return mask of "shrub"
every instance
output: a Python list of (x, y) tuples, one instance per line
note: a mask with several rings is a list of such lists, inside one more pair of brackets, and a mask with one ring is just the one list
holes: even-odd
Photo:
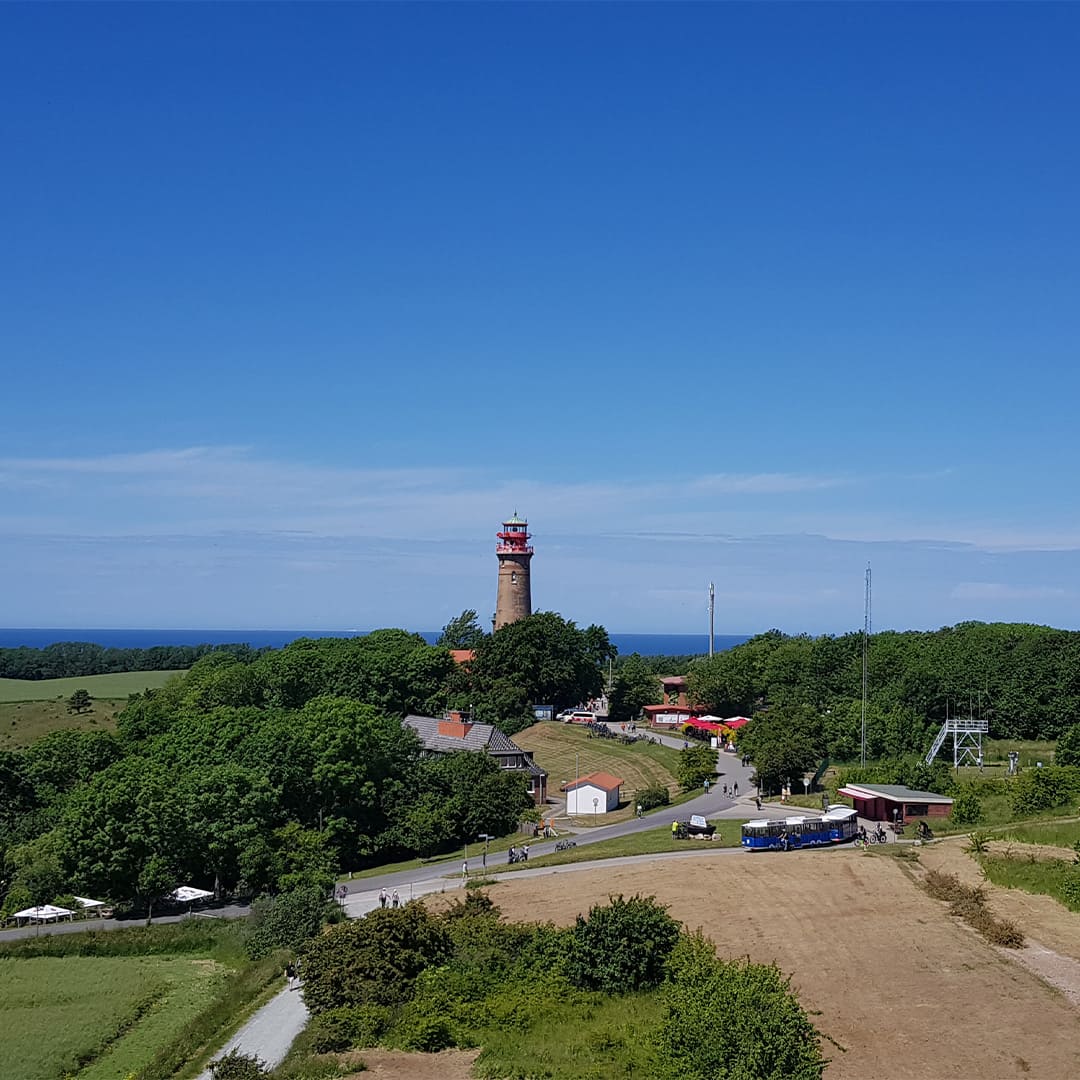
[(1062, 877), (1060, 888), (1061, 895), (1067, 906), (1075, 910), (1080, 909), (1080, 867), (1074, 864), (1069, 869)]
[(337, 1007), (369, 1004), (390, 1005), (402, 1003), (411, 998), (416, 977), (429, 966), (443, 963), (450, 955), (451, 942), (445, 926), (420, 904), (411, 903), (402, 908), (376, 909), (364, 919), (335, 926), (309, 943), (303, 952), (304, 974), (304, 999), (313, 1013), (320, 1013)]
[(1066, 729), (1060, 736), (1057, 742), (1054, 753), (1054, 764), (1060, 766), (1080, 766), (1080, 724), (1074, 724)]
[(634, 896), (628, 900), (620, 896), (609, 898), (609, 904), (593, 906), (587, 917), (578, 916), (566, 965), (566, 973), (571, 983), (582, 988), (618, 993), (656, 986), (665, 976), (668, 958), (679, 937), (679, 924), (667, 914), (666, 908), (651, 897)]
[(706, 779), (715, 779), (717, 763), (717, 752), (708, 746), (691, 746), (679, 753), (676, 769), (677, 778), (684, 791), (690, 791), (701, 786)]
[(1065, 804), (1080, 795), (1080, 767), (1055, 765), (1023, 771), (1013, 782), (1010, 792), (1010, 802), (1013, 813), (1019, 816), (1033, 814)]
[(249, 924), (249, 936), (246, 942), (246, 950), (251, 959), (258, 959), (280, 948), (297, 950), (307, 941), (315, 937), (321, 930), (329, 909), (337, 911), (337, 905), (327, 901), (325, 890), (317, 885), (310, 884), (287, 891), (276, 897), (263, 897), (254, 903)]
[(670, 793), (666, 785), (660, 784), (653, 784), (637, 793), (637, 804), (644, 810), (649, 810), (661, 806), (670, 805)]
[(398, 1040), (401, 1047), (408, 1050), (433, 1053), (455, 1046), (456, 1044), (450, 1025), (445, 1017), (425, 1015), (419, 1015), (410, 1024), (399, 1029)]
[(977, 824), (983, 818), (983, 809), (981, 801), (975, 791), (968, 787), (960, 789), (954, 796), (951, 817), (952, 823), (958, 825), (965, 826)]
[(375, 1005), (366, 1005), (333, 1009), (313, 1017), (306, 1031), (306, 1042), (311, 1051), (316, 1054), (334, 1053), (377, 1045), (390, 1025), (391, 1013), (387, 1007)]
[(663, 991), (665, 1014), (658, 1037), (657, 1080), (710, 1080), (721, 1077), (742, 1080), (819, 1080), (827, 1063), (821, 1053), (818, 1033), (791, 990), (789, 980), (774, 965), (718, 961), (712, 944), (700, 934), (684, 935), (671, 956), (670, 978)]
[(269, 1075), (266, 1063), (256, 1056), (241, 1053), (237, 1048), (210, 1064), (210, 1070), (213, 1080), (261, 1080)]
[(980, 854), (984, 853), (988, 850), (990, 841), (990, 835), (985, 832), (975, 832), (969, 835), (969, 843), (965, 850), (970, 853), (976, 854)]

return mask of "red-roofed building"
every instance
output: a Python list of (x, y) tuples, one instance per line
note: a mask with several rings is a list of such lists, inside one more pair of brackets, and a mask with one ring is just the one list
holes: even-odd
[(464, 666), (470, 663), (475, 657), (475, 651), (468, 649), (455, 649), (450, 651), (451, 656), (457, 665)]
[(623, 780), (605, 772), (596, 772), (566, 784), (562, 788), (567, 798), (567, 813), (571, 815), (598, 814), (606, 813), (618, 809), (620, 798), (620, 790)]

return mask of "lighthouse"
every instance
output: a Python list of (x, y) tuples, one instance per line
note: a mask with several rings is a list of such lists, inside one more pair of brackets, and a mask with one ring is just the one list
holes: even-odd
[(499, 561), (497, 600), (493, 626), (496, 631), (508, 624), (531, 615), (530, 563), (534, 552), (528, 542), (530, 535), (527, 530), (527, 521), (519, 518), (516, 512), (511, 518), (503, 523), (502, 530), (497, 535), (498, 541), (496, 552)]

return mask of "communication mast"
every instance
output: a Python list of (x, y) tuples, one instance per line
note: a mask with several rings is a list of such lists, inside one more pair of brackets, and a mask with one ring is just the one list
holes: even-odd
[(866, 725), (868, 690), (868, 659), (869, 639), (871, 632), (871, 568), (868, 562), (865, 574), (865, 592), (862, 658), (862, 698), (861, 721), (861, 752), (860, 761), (863, 766), (866, 762)]
[(709, 588), (709, 657), (712, 658), (714, 654), (714, 625), (715, 603), (715, 591), (714, 584), (710, 581)]

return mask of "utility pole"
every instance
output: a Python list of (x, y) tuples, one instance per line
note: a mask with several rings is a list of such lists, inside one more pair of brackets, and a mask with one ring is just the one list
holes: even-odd
[(715, 591), (714, 584), (710, 581), (709, 588), (709, 657), (712, 658), (714, 654), (714, 626), (715, 604)]
[(864, 628), (863, 633), (862, 668), (862, 698), (861, 721), (861, 750), (860, 761), (863, 766), (866, 762), (866, 722), (868, 691), (868, 657), (869, 639), (871, 631), (871, 568), (868, 562), (865, 574)]

